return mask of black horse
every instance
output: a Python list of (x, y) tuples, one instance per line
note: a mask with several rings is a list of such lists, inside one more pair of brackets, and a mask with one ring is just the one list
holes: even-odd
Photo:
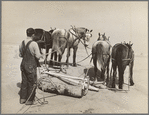
[(41, 48), (46, 49), (46, 58), (44, 62), (44, 64), (47, 60), (47, 58), (49, 51), (49, 49), (52, 48), (53, 41), (51, 36), (52, 32), (56, 29), (51, 29), (50, 31), (46, 31), (42, 29), (38, 28), (36, 29), (35, 30), (35, 34), (34, 41), (36, 41), (37, 42), (41, 53), (42, 53), (41, 50)]
[(134, 85), (133, 79), (132, 75), (133, 77), (133, 72), (134, 56), (134, 50), (133, 52), (132, 45), (134, 44), (122, 43), (117, 43), (119, 44), (115, 44), (112, 49), (112, 65), (113, 73), (112, 88), (115, 88), (115, 84), (116, 72), (117, 67), (118, 67), (119, 79), (119, 89), (122, 89), (123, 87), (124, 79), (123, 75), (126, 68), (126, 66), (130, 65), (129, 66), (129, 70), (130, 84), (131, 86)]

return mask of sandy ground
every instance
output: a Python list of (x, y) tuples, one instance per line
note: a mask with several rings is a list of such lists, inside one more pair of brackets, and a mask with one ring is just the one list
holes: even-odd
[[(52, 94), (53, 93), (46, 93), (38, 89), (37, 92), (37, 97), (42, 99), (44, 95), (46, 101), (48, 101), (48, 104), (46, 104), (42, 105), (36, 102), (35, 101), (35, 105), (30, 106), (26, 106), (19, 103), (19, 96), (21, 77), (20, 66), (21, 58), (18, 57), (18, 46), (16, 45), (4, 45), (3, 43), (2, 48), (2, 61), (1, 59), (2, 64), (1, 69), (2, 69), (1, 74), (1, 114), (14, 114), (18, 113), (20, 114), (24, 113), (29, 114), (81, 114), (87, 114), (98, 113), (96, 114), (107, 113), (148, 113), (148, 57), (142, 56), (135, 56), (134, 75), (134, 79), (135, 85), (131, 87), (130, 86), (130, 91), (124, 92), (126, 91), (117, 91), (117, 92), (106, 89), (103, 85), (100, 85), (99, 90), (99, 92), (89, 91), (87, 95), (81, 98), (76, 98), (68, 96)], [(79, 76), (84, 75), (84, 74), (86, 67), (90, 67), (89, 70), (89, 75), (94, 77), (94, 73), (92, 65), (89, 64), (90, 58), (88, 58), (88, 59), (82, 62), (76, 67), (69, 66), (69, 69), (67, 70), (67, 74), (75, 76)], [(83, 59), (88, 56), (87, 55), (84, 49), (78, 49), (77, 56), (77, 62)], [(127, 82), (128, 71), (126, 69), (125, 76), (125, 81)], [(124, 86), (124, 89), (128, 90), (128, 86)], [(70, 57), (70, 62), (72, 62), (72, 57)], [(65, 54), (62, 59), (65, 60)], [(87, 51), (90, 53), (90, 50)]]

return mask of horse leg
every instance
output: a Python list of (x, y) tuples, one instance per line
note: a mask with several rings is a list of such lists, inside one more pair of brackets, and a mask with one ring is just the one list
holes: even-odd
[(61, 66), (61, 63), (62, 55), (59, 54), (58, 56), (58, 60), (57, 65), (60, 66)]
[(105, 74), (104, 76), (105, 72), (105, 69), (101, 69), (101, 79), (104, 80), (105, 78)]
[(117, 66), (116, 63), (112, 63), (113, 73), (113, 78), (112, 82), (113, 80), (112, 84), (112, 88), (115, 88), (115, 82), (116, 74), (116, 70)]
[(76, 61), (76, 54), (78, 47), (74, 47), (76, 48), (73, 48), (73, 66), (76, 67), (77, 66)]
[(53, 60), (52, 62), (53, 58), (53, 56), (54, 54), (52, 50), (51, 53), (52, 51), (50, 60), (49, 65), (50, 66), (51, 65), (52, 67), (53, 63)]
[(44, 61), (44, 65), (45, 64), (47, 63), (47, 59), (49, 51), (49, 47), (47, 47), (46, 50), (46, 57)]
[(57, 52), (54, 52), (54, 65), (57, 65)]
[(67, 68), (69, 64), (69, 62), (70, 50), (69, 46), (68, 48), (67, 46), (67, 52), (66, 59), (67, 57), (66, 62)]
[(61, 49), (62, 53), (61, 56), (59, 53), (58, 60), (58, 66), (61, 66), (61, 62), (62, 56), (65, 50), (65, 48), (63, 48)]
[(92, 58), (93, 57), (94, 70), (95, 73), (94, 80), (95, 81), (97, 77), (97, 59), (96, 54), (93, 54)]
[(130, 79), (130, 86), (133, 86), (134, 84), (133, 79), (132, 75), (133, 77), (133, 62), (129, 65), (129, 69)]
[[(121, 66), (119, 64), (118, 68), (119, 74), (119, 89), (122, 89), (123, 88), (124, 78), (124, 71), (125, 69)], [(126, 68), (126, 67), (125, 66), (125, 68)]]
[(108, 84), (109, 80), (109, 67), (110, 59), (109, 57), (107, 64), (107, 68), (106, 66), (107, 73), (106, 84)]

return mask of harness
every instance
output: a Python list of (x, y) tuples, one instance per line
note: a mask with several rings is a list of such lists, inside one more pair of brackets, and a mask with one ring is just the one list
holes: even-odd
[(66, 36), (65, 38), (66, 35), (66, 29), (63, 30), (65, 30), (65, 34), (64, 37), (63, 37), (62, 36), (58, 38), (64, 38), (66, 39), (67, 42), (68, 40)]
[[(76, 37), (77, 38), (73, 41), (72, 45), (72, 47), (74, 43), (78, 40), (79, 40), (79, 43), (81, 41), (81, 43), (85, 46), (84, 44), (81, 40), (83, 37), (84, 36), (79, 36), (78, 32), (76, 31), (72, 28), (70, 29), (69, 30), (69, 31), (72, 35)], [(76, 34), (77, 32), (78, 36), (71, 31), (72, 29)], [(83, 40), (85, 40), (84, 38)], [(73, 38), (74, 40), (74, 37)]]
[[(110, 54), (105, 53), (104, 55), (104, 53), (101, 55), (105, 56), (103, 55), (110, 57)], [(112, 47), (110, 43), (106, 40), (101, 40), (107, 42), (110, 46), (111, 47)], [(100, 42), (99, 40), (98, 42)], [(97, 42), (97, 44), (98, 44), (98, 43)]]
[[(78, 39), (80, 43), (82, 37), (78, 36), (71, 31), (71, 29), (69, 29), (69, 31), (72, 35), (76, 37), (77, 38), (73, 41), (72, 45), (72, 47), (74, 43), (75, 43)], [(76, 33), (74, 29), (72, 29), (75, 33)], [(73, 38), (74, 40), (74, 37)]]
[[(49, 43), (50, 44), (46, 44), (46, 39), (45, 35), (46, 31), (44, 29), (43, 32), (41, 39), (37, 41), (39, 43), (44, 43), (45, 47), (45, 48), (49, 45), (51, 44)], [(41, 42), (39, 42), (39, 41), (40, 41)]]
[[(121, 59), (123, 60), (121, 61), (130, 61), (128, 65), (131, 64), (132, 61), (133, 63), (134, 57), (132, 53), (132, 58)], [(128, 57), (130, 50), (131, 49), (127, 48), (129, 47), (123, 44), (129, 51), (128, 52), (126, 57)], [(114, 61), (117, 61), (113, 58), (110, 58)], [(133, 51), (132, 50), (132, 52), (133, 52)]]

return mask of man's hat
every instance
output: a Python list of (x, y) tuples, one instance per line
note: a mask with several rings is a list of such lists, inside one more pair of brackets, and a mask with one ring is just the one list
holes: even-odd
[(31, 35), (35, 33), (35, 30), (32, 28), (28, 28), (26, 32), (26, 33)]

